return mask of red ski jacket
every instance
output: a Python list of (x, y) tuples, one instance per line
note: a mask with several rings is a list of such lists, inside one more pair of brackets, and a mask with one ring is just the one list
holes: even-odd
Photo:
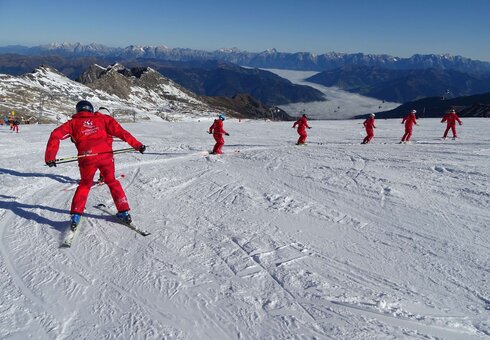
[(213, 124), (210, 126), (209, 131), (211, 133), (219, 135), (223, 134), (227, 134), (227, 133), (224, 129), (223, 125), (223, 121), (219, 119), (215, 119)]
[(310, 128), (307, 122), (307, 118), (305, 117), (301, 117), (293, 124), (293, 128), (296, 128), (294, 127), (298, 126), (297, 130), (299, 131), (297, 132), (303, 132), (307, 129), (305, 128)]
[(375, 119), (371, 116), (372, 117), (368, 117), (364, 122), (363, 125), (364, 125), (366, 129), (371, 129), (376, 128), (375, 123)]
[(441, 121), (441, 122), (445, 122), (446, 121), (448, 125), (455, 125), (456, 121), (457, 122), (461, 125), (462, 123), (457, 114), (453, 112), (454, 113), (451, 113), (444, 115)]
[(416, 121), (416, 117), (415, 113), (410, 113), (405, 117), (403, 118), (402, 123), (405, 123), (406, 128), (407, 127), (411, 127), (415, 124), (417, 124)]
[(72, 137), (78, 151), (78, 155), (93, 154), (112, 151), (112, 135), (125, 141), (137, 150), (143, 145), (121, 126), (115, 119), (110, 116), (99, 113), (84, 112), (82, 111), (72, 116), (72, 119), (53, 130), (48, 141), (45, 153), (45, 162), (55, 160), (59, 147), (60, 140)]

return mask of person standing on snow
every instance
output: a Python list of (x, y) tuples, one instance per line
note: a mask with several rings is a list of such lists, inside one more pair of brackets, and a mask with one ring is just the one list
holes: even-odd
[(416, 118), (416, 110), (411, 110), (411, 112), (405, 117), (403, 119), (401, 124), (405, 124), (405, 132), (400, 142), (400, 144), (402, 143), (406, 143), (410, 142), (410, 139), (412, 135), (412, 129), (414, 124), (417, 125)]
[(79, 222), (84, 211), (89, 192), (93, 184), (94, 173), (99, 170), (109, 188), (116, 207), (118, 211), (117, 216), (122, 222), (131, 223), (130, 209), (126, 195), (120, 183), (115, 177), (115, 168), (111, 145), (108, 141), (113, 139), (109, 136), (115, 136), (125, 141), (138, 151), (144, 153), (146, 146), (137, 140), (128, 132), (112, 117), (94, 111), (92, 104), (84, 100), (77, 103), (76, 112), (71, 119), (53, 130), (48, 141), (45, 153), (45, 163), (50, 167), (56, 166), (56, 156), (61, 140), (71, 137), (78, 151), (78, 156), (85, 156), (78, 159), (79, 168), (81, 179), (73, 198), (70, 211), (71, 215), (71, 226), (74, 230)]
[(20, 122), (18, 118), (16, 117), (15, 117), (12, 122), (12, 126), (11, 130), (14, 132), (18, 133), (19, 132), (19, 128)]
[(375, 119), (375, 114), (373, 113), (371, 113), (367, 119), (363, 122), (366, 132), (367, 135), (366, 136), (361, 144), (365, 144), (370, 143), (370, 142), (374, 136), (374, 129), (375, 127), (376, 129), (374, 117)]
[(447, 122), (447, 126), (443, 136), (444, 139), (448, 138), (447, 137), (447, 135), (450, 129), (452, 130), (453, 138), (454, 139), (458, 138), (457, 137), (456, 128), (456, 122), (458, 122), (460, 126), (461, 125), (463, 124), (457, 115), (454, 109), (451, 109), (448, 114), (444, 115), (440, 123)]
[(221, 150), (225, 142), (223, 136), (223, 134), (229, 137), (229, 133), (224, 130), (223, 123), (225, 119), (225, 118), (224, 114), (219, 114), (217, 119), (215, 119), (213, 123), (210, 127), (208, 132), (209, 134), (213, 134), (214, 140), (215, 138), (216, 143), (213, 149), (212, 154), (222, 154), (222, 150)]
[(301, 118), (300, 118), (293, 124), (292, 128), (295, 128), (297, 125), (297, 131), (299, 135), (298, 141), (297, 141), (296, 145), (306, 145), (306, 141), (307, 137), (306, 128), (311, 129), (308, 124), (307, 119), (307, 115), (303, 114)]

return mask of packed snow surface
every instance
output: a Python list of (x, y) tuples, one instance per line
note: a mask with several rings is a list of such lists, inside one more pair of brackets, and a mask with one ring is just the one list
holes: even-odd
[[(359, 145), (364, 135), (360, 121), (311, 121), (307, 146), (295, 146), (297, 135), (289, 123), (225, 120), (225, 128), (229, 132), (222, 156), (208, 155), (215, 141), (206, 132), (211, 122), (141, 122), (123, 126), (149, 147), (146, 154), (132, 153), (115, 155), (116, 169), (130, 202), (135, 223), (153, 234), (144, 238), (93, 207), (100, 202), (114, 209), (107, 186), (92, 188), (79, 235), (71, 248), (60, 248), (69, 221), (69, 207), (79, 175), (76, 163), (59, 164), (55, 169), (44, 166), (44, 149), (53, 125), (22, 125), (18, 134), (0, 126), (0, 339), (485, 339), (490, 337), (490, 198), (488, 178), (490, 167), (490, 119), (464, 119), (457, 140), (440, 141), (444, 126), (434, 119), (424, 119), (415, 127), (412, 145), (397, 144), (404, 130), (399, 120), (378, 120), (373, 144)], [(62, 142), (58, 157), (75, 156), (75, 148), (69, 140)], [(127, 144), (116, 140), (114, 149), (127, 148)]]

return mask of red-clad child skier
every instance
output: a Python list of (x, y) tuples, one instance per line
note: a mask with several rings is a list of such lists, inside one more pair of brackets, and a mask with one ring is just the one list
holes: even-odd
[(374, 136), (374, 128), (376, 128), (375, 123), (375, 114), (373, 113), (371, 113), (367, 119), (363, 122), (366, 132), (367, 135), (366, 136), (361, 144), (365, 144), (370, 143), (372, 139)]
[(303, 114), (301, 118), (300, 118), (293, 124), (292, 128), (295, 128), (297, 125), (297, 132), (299, 135), (298, 141), (297, 141), (296, 145), (306, 145), (306, 141), (307, 137), (306, 128), (311, 129), (311, 128), (308, 124), (307, 119), (307, 115)]
[(120, 183), (115, 177), (115, 167), (110, 136), (115, 136), (125, 141), (138, 151), (144, 153), (146, 146), (137, 140), (128, 132), (112, 117), (94, 111), (92, 104), (84, 100), (77, 103), (76, 112), (71, 119), (53, 130), (48, 141), (45, 153), (45, 163), (51, 167), (56, 166), (56, 157), (59, 147), (60, 141), (71, 137), (78, 151), (78, 156), (82, 156), (78, 160), (81, 179), (73, 198), (70, 211), (71, 215), (71, 228), (75, 230), (84, 211), (89, 192), (93, 184), (93, 178), (97, 170), (99, 170), (109, 188), (116, 207), (118, 211), (117, 217), (124, 222), (131, 223), (130, 209), (126, 195)]
[(443, 136), (444, 139), (448, 138), (447, 137), (447, 135), (450, 129), (452, 130), (453, 138), (454, 139), (458, 138), (457, 137), (456, 128), (456, 122), (458, 122), (460, 126), (462, 123), (455, 111), (454, 109), (451, 109), (448, 114), (445, 114), (442, 119), (440, 123), (447, 122), (447, 126)]
[(414, 124), (417, 125), (416, 118), (416, 110), (411, 110), (411, 112), (405, 117), (403, 119), (401, 124), (405, 124), (405, 132), (399, 144), (404, 143), (409, 143), (412, 135), (412, 129)]
[(225, 142), (223, 136), (223, 134), (229, 137), (229, 133), (225, 131), (223, 126), (223, 122), (225, 118), (224, 114), (219, 114), (217, 119), (215, 119), (213, 123), (210, 127), (208, 132), (209, 134), (213, 134), (214, 140), (215, 138), (216, 143), (213, 149), (212, 154), (222, 154), (222, 148)]

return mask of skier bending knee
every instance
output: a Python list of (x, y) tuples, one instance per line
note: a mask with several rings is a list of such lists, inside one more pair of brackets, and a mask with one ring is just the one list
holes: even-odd
[(72, 228), (76, 227), (84, 211), (89, 192), (93, 184), (93, 178), (97, 170), (99, 170), (109, 188), (116, 207), (118, 211), (118, 217), (127, 222), (132, 221), (129, 213), (130, 207), (125, 193), (120, 183), (115, 177), (115, 168), (112, 150), (112, 136), (116, 136), (131, 145), (134, 149), (144, 153), (146, 147), (128, 132), (112, 117), (98, 112), (94, 112), (92, 104), (87, 101), (79, 101), (76, 106), (76, 112), (70, 120), (53, 130), (48, 141), (45, 153), (45, 163), (51, 167), (56, 166), (56, 157), (59, 147), (60, 141), (71, 137), (78, 151), (78, 161), (81, 180), (72, 200), (70, 212)]

